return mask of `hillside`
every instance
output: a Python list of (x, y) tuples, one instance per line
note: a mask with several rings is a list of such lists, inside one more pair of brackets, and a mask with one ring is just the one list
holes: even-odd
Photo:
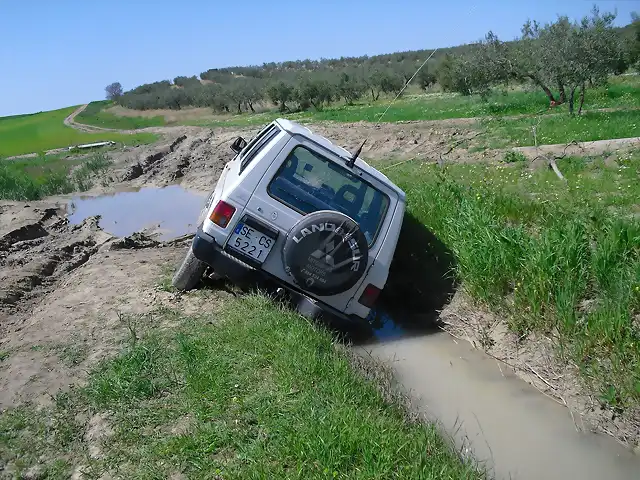
[[(222, 113), (256, 112), (258, 104), (276, 104), (281, 112), (314, 110), (321, 111), (328, 105), (340, 102), (350, 105), (360, 100), (375, 102), (383, 95), (398, 95), (425, 60), (430, 59), (421, 69), (414, 81), (415, 88), (430, 90), (437, 84), (438, 88), (447, 92), (484, 96), (494, 88), (510, 85), (533, 85), (543, 90), (551, 102), (561, 103), (565, 102), (565, 90), (573, 91), (583, 82), (598, 83), (609, 74), (622, 74), (634, 65), (640, 54), (640, 22), (623, 27), (614, 27), (615, 14), (594, 12), (580, 22), (572, 22), (565, 16), (546, 26), (530, 21), (522, 27), (522, 38), (502, 41), (491, 32), (475, 43), (433, 50), (414, 50), (377, 55), (314, 60), (310, 59), (208, 69), (197, 76), (180, 76), (138, 86), (123, 94), (119, 85), (107, 95), (124, 107), (138, 110), (207, 107)], [(572, 78), (581, 65), (587, 66), (588, 74), (584, 79)]]
[(124, 135), (112, 132), (86, 133), (65, 125), (65, 119), (78, 108), (74, 106), (56, 110), (25, 115), (20, 115), (0, 118), (0, 157), (42, 152), (54, 149), (67, 147), (78, 144), (110, 140), (130, 144), (138, 144), (155, 140), (155, 136), (148, 133), (140, 133), (133, 135)]

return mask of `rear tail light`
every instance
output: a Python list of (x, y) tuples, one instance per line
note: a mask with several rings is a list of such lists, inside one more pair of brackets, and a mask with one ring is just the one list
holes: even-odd
[(223, 201), (219, 201), (215, 207), (209, 218), (212, 222), (221, 227), (225, 229), (228, 224), (236, 210), (234, 207)]
[(369, 283), (365, 289), (362, 294), (359, 300), (359, 303), (369, 308), (372, 308), (377, 300), (380, 293), (381, 293), (381, 289)]

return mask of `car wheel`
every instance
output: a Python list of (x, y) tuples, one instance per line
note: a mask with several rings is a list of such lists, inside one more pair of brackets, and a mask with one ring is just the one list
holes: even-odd
[(181, 265), (176, 272), (172, 280), (173, 286), (179, 290), (186, 291), (193, 289), (198, 283), (203, 275), (206, 268), (205, 264), (195, 257), (191, 245)]

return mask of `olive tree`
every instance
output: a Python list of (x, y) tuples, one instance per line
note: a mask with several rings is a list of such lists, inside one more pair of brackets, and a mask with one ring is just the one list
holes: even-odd
[(278, 105), (281, 112), (285, 112), (288, 108), (286, 103), (293, 99), (294, 89), (290, 84), (283, 81), (280, 81), (270, 85), (267, 89), (266, 92), (267, 97), (276, 105)]
[(351, 105), (355, 101), (359, 100), (366, 89), (366, 85), (358, 78), (354, 72), (343, 71), (340, 75), (340, 78), (336, 87), (336, 92), (337, 96), (343, 98), (348, 105)]
[(311, 77), (307, 77), (300, 80), (298, 85), (295, 90), (294, 95), (295, 99), (298, 103), (301, 110), (305, 110), (311, 106), (312, 106), (319, 111), (323, 109), (325, 104), (329, 103), (333, 100), (334, 94), (334, 87), (328, 80), (322, 79), (316, 79)]

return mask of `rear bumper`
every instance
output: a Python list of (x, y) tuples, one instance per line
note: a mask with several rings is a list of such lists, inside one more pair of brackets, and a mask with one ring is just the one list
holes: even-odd
[(192, 249), (196, 258), (210, 266), (219, 275), (227, 277), (235, 283), (244, 283), (259, 280), (259, 276), (256, 270), (225, 252), (222, 249), (216, 242), (213, 237), (198, 228), (192, 244)]
[(298, 312), (307, 317), (318, 318), (326, 313), (348, 323), (361, 324), (367, 320), (354, 315), (347, 315), (324, 303), (311, 298), (291, 285), (264, 271), (252, 267), (224, 251), (216, 242), (213, 237), (198, 228), (192, 244), (192, 249), (196, 258), (213, 268), (216, 274), (229, 278), (234, 283), (241, 285), (255, 284), (268, 288), (284, 288), (290, 294)]

